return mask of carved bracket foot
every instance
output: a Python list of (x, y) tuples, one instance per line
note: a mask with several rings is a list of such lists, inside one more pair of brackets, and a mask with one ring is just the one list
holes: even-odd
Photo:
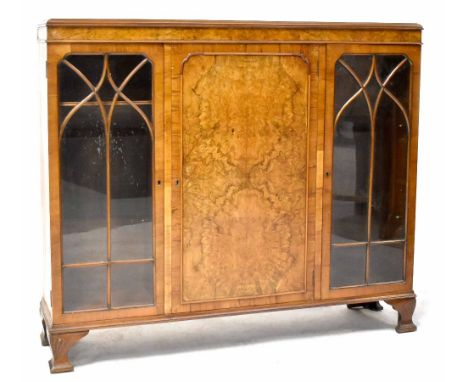
[(49, 361), (49, 365), (51, 373), (59, 373), (64, 372), (73, 371), (73, 366), (70, 361), (68, 357), (68, 353), (71, 347), (75, 345), (82, 337), (86, 336), (90, 332), (87, 330), (85, 331), (76, 332), (68, 333), (54, 333), (50, 334), (50, 343), (53, 355), (53, 358)]
[(416, 325), (413, 323), (412, 318), (415, 309), (416, 303), (416, 298), (402, 298), (404, 299), (385, 300), (385, 302), (392, 306), (398, 313), (398, 323), (395, 330), (399, 333), (403, 333), (416, 331), (417, 329)]
[(374, 301), (372, 302), (359, 303), (351, 304), (347, 304), (348, 309), (356, 310), (361, 309), (367, 309), (373, 311), (382, 311), (383, 309), (382, 305), (378, 301)]
[(48, 346), (50, 345), (47, 333), (47, 330), (46, 325), (44, 320), (42, 318), (42, 327), (43, 329), (40, 336), (41, 340), (42, 347), (43, 346)]

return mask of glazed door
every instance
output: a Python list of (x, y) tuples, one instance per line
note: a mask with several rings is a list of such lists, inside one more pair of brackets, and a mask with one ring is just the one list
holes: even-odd
[(166, 54), (172, 71), (168, 90), (171, 95), (172, 154), (172, 244), (170, 284), (172, 312), (182, 312), (267, 305), (310, 300), (313, 293), (316, 157), (317, 124), (316, 109), (318, 85), (318, 48), (312, 46), (260, 45), (184, 45), (167, 47)]
[(163, 64), (162, 47), (125, 45), (73, 46), (53, 45), (49, 47), (49, 88), (51, 175), (52, 266), (55, 274), (52, 294), (54, 322), (61, 323), (129, 317), (163, 313), (163, 239), (163, 207), (162, 102), (162, 82), (161, 69)]
[(331, 175), (324, 178), (324, 223), (322, 296), (328, 298), (408, 292), (412, 292), (412, 280), (416, 167), (418, 91), (419, 85), (419, 47), (389, 46), (368, 46), (338, 45), (327, 48), (327, 68), (325, 152), (325, 173)]

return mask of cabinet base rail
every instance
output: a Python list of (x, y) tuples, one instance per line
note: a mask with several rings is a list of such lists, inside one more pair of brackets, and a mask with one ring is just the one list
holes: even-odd
[[(296, 306), (262, 309), (244, 311), (216, 312), (211, 312), (207, 314), (198, 314), (194, 316), (182, 316), (164, 317), (158, 320), (140, 320), (136, 319), (132, 322), (121, 322), (110, 326), (108, 322), (99, 326), (99, 322), (81, 327), (68, 327), (61, 325), (53, 325), (49, 308), (46, 302), (42, 300), (40, 306), (40, 312), (42, 319), (42, 332), (40, 336), (42, 345), (45, 346), (50, 346), (52, 353), (52, 358), (49, 362), (50, 373), (56, 373), (69, 372), (75, 370), (68, 356), (69, 351), (77, 342), (88, 334), (89, 330), (103, 328), (143, 324), (219, 316), (222, 315), (231, 315), (252, 313), (265, 311), (295, 309), (298, 308), (308, 308), (316, 306), (347, 304), (348, 309), (355, 310), (367, 309), (373, 311), (379, 311), (383, 309), (378, 300), (374, 296), (374, 299), (370, 298), (341, 301), (327, 302), (329, 301), (316, 302), (312, 305), (302, 306)], [(398, 320), (395, 329), (397, 333), (406, 333), (416, 331), (417, 328), (412, 319), (416, 304), (416, 295), (412, 294), (407, 294), (399, 297), (389, 296), (380, 298), (394, 308), (398, 314)]]

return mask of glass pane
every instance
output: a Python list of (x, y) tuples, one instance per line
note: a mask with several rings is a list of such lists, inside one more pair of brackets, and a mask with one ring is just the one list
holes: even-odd
[[(110, 147), (106, 147), (105, 125), (98, 106), (87, 104), (80, 108), (70, 120), (64, 130), (60, 145), (63, 248), (63, 260), (65, 264), (98, 261), (107, 261), (107, 196), (111, 197), (111, 255), (113, 259), (153, 258), (152, 227), (152, 141), (149, 128), (142, 117), (130, 106), (117, 104), (113, 112), (110, 128)], [(152, 117), (151, 97), (152, 93), (152, 73), (151, 64), (148, 60), (129, 80), (128, 75), (146, 58), (141, 55), (69, 55), (65, 60), (75, 67), (76, 72), (64, 61), (59, 64), (59, 102), (79, 102), (91, 93), (87, 80), (94, 88), (103, 80), (97, 91), (107, 111), (115, 93), (115, 89), (128, 79), (123, 91), (132, 101), (148, 101), (141, 108), (150, 121)], [(64, 268), (64, 306), (66, 311), (107, 308), (107, 267)], [(153, 264), (140, 264), (112, 265), (111, 288), (114, 306), (145, 305), (153, 303)], [(65, 104), (59, 108), (59, 121), (63, 121), (74, 106)], [(111, 173), (109, 195), (107, 188), (106, 176), (107, 170)], [(106, 150), (110, 150), (110, 162), (106, 168)], [(103, 67), (108, 68), (103, 77)], [(89, 101), (97, 101), (94, 95)]]
[(363, 84), (369, 75), (371, 69), (372, 61), (372, 55), (360, 55), (355, 54), (351, 55), (343, 55), (342, 60), (352, 69)]
[(375, 106), (379, 92), (380, 92), (381, 88), (380, 84), (378, 83), (376, 78), (373, 74), (371, 78), (365, 87), (365, 89), (368, 95), (371, 105), (374, 110)]
[(133, 264), (113, 264), (111, 268), (111, 295), (112, 307), (147, 305), (154, 303), (153, 276), (153, 263)]
[(144, 121), (131, 106), (117, 106), (112, 117), (111, 130), (111, 254), (113, 260), (122, 259), (149, 258), (153, 257), (152, 250), (152, 142), (150, 134)]
[[(341, 116), (335, 128), (333, 156), (333, 200), (332, 211), (333, 215), (332, 236), (332, 243), (339, 243), (361, 241), (367, 241), (367, 220), (370, 138), (370, 118), (367, 104), (362, 93), (348, 106)], [(336, 86), (335, 92), (340, 92), (341, 86)]]
[(371, 236), (372, 240), (388, 240), (405, 238), (406, 194), (407, 172), (408, 138), (407, 125), (403, 113), (394, 101), (387, 95), (383, 95), (377, 113), (375, 133), (374, 173), (373, 180), (372, 213), (372, 225)]
[(334, 105), (335, 115), (348, 100), (361, 88), (350, 72), (338, 61), (335, 68), (335, 82), (341, 86), (335, 88), (334, 101)]
[[(134, 101), (147, 100), (152, 100), (152, 68), (151, 64), (148, 60), (131, 78), (123, 89), (123, 93), (129, 98)], [(109, 65), (112, 76), (117, 86), (120, 86), (121, 84), (127, 77), (146, 57), (142, 55), (109, 55)]]
[[(59, 87), (59, 94), (60, 102), (77, 102), (81, 100), (91, 93), (90, 87), (68, 66), (63, 62), (61, 62), (58, 67)], [(103, 66), (103, 55), (70, 55), (64, 59), (74, 66), (84, 75), (93, 86), (97, 85), (102, 74)]]
[(331, 253), (330, 276), (330, 287), (338, 287), (360, 285), (365, 284), (366, 252), (366, 245), (361, 246), (343, 247), (332, 247)]
[(149, 121), (152, 121), (152, 106), (150, 105), (139, 105), (139, 107), (143, 112), (145, 114)]
[(405, 59), (405, 56), (401, 55), (376, 55), (377, 72), (382, 82), (386, 81), (388, 77), (401, 61)]
[(107, 223), (106, 200), (106, 167), (105, 158), (106, 154), (104, 126), (98, 107), (90, 106), (79, 109), (69, 122), (63, 133), (60, 149), (62, 221), (62, 255), (64, 264), (93, 261), (101, 261), (106, 259), (107, 247), (107, 238), (106, 227)]
[(72, 106), (62, 106), (60, 107), (59, 108), (59, 124), (61, 125), (63, 121), (67, 116), (69, 113), (73, 108)]
[(372, 244), (370, 250), (370, 257), (369, 280), (370, 283), (386, 282), (399, 281), (403, 280), (404, 258), (404, 249), (405, 245), (404, 241), (399, 243), (385, 244)]
[(107, 308), (107, 294), (106, 290), (107, 284), (107, 266), (100, 266), (98, 267), (64, 268), (63, 271), (63, 308), (65, 312), (80, 310), (101, 309)]
[[(102, 101), (106, 101), (108, 102), (112, 101), (115, 95), (115, 91), (114, 87), (110, 83), (108, 75), (106, 75), (106, 76), (100, 87), (98, 91), (99, 97), (100, 97)], [(108, 112), (109, 106), (109, 104), (106, 104), (106, 108)]]
[[(338, 117), (335, 125), (333, 157), (332, 243), (375, 242), (386, 240), (404, 240), (406, 227), (406, 200), (409, 129), (408, 123), (410, 78), (411, 62), (403, 55), (343, 55), (335, 67), (335, 118)], [(371, 254), (367, 260), (365, 246), (336, 247), (332, 245), (331, 256), (331, 286), (339, 286), (364, 285), (370, 283), (397, 281), (403, 277), (403, 265), (404, 243), (379, 245), (372, 243)], [(355, 77), (358, 78), (370, 100), (370, 112), (363, 93), (346, 105), (359, 89)], [(370, 215), (368, 209), (369, 200), (368, 189), (371, 176), (373, 180), (371, 187), (372, 199)], [(370, 173), (370, 146), (374, 146), (373, 174)], [(370, 269), (369, 280), (365, 280), (366, 260)], [(375, 115), (375, 125), (371, 125), (371, 115)], [(374, 129), (373, 142), (371, 142), (371, 126)], [(367, 222), (370, 217), (371, 227), (367, 227)], [(378, 79), (384, 84), (384, 88), (379, 84)], [(381, 94), (378, 104), (376, 97)]]
[[(386, 88), (400, 101), (403, 106), (405, 110), (409, 110), (409, 101), (410, 79), (410, 75), (411, 65), (408, 59), (399, 70), (394, 73), (391, 78), (386, 85)], [(381, 67), (388, 65), (387, 61), (389, 56), (378, 56), (377, 61), (378, 68), (382, 70)], [(398, 61), (397, 65), (406, 58), (403, 56), (396, 56), (399, 58), (395, 61)], [(383, 72), (388, 72), (384, 68)]]

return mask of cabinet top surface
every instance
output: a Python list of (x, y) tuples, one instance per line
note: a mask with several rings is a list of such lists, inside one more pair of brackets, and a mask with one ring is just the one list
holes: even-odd
[(365, 22), (325, 22), (303, 21), (263, 21), (241, 20), (167, 20), (157, 19), (153, 20), (149, 19), (51, 19), (47, 21), (47, 27), (143, 27), (164, 28), (168, 27), (173, 28), (251, 28), (255, 29), (266, 28), (305, 29), (338, 29), (361, 30), (423, 30), (422, 25), (415, 23), (387, 23)]
[(151, 20), (113, 19), (50, 19), (47, 23), (47, 43), (54, 43), (101, 43), (112, 42), (123, 43), (170, 43), (174, 42), (209, 43), (302, 43), (405, 44), (421, 45), (422, 26), (418, 24), (390, 23), (306, 22), (278, 21), (186, 20)]

